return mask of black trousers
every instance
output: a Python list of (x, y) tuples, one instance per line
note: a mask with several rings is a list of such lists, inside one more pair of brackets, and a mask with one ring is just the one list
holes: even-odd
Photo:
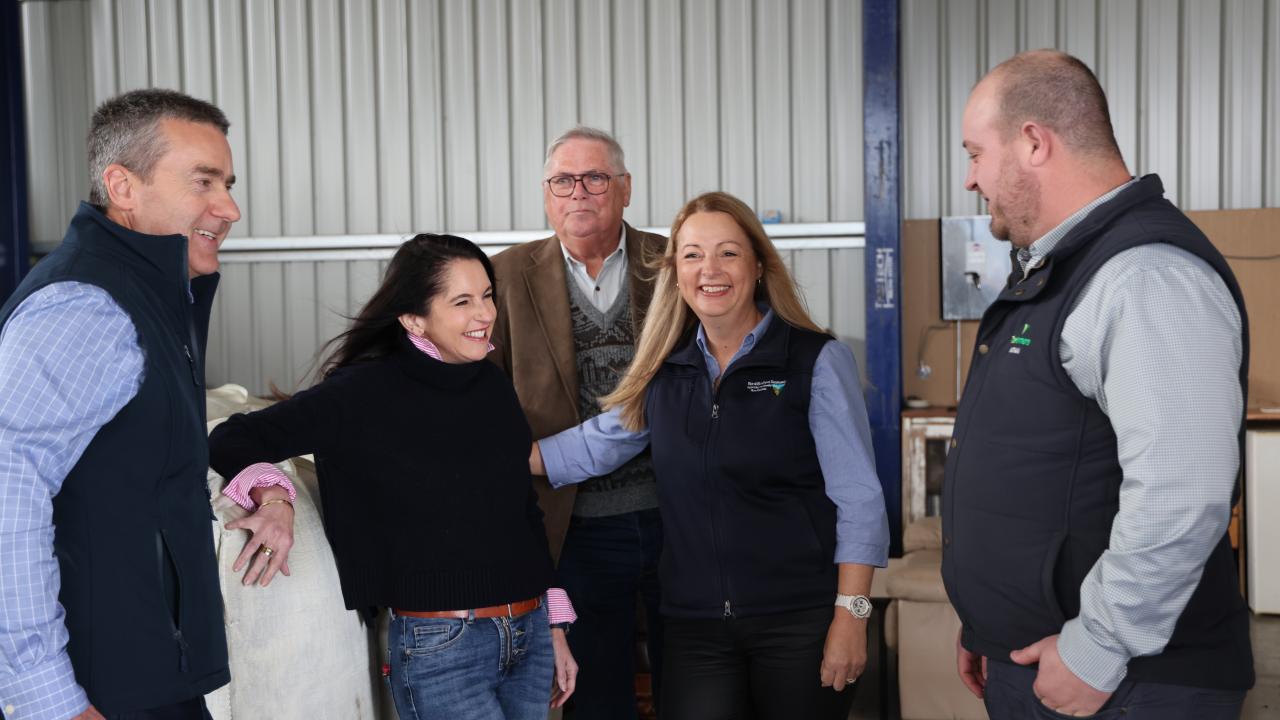
[[(1240, 717), (1246, 692), (1214, 690), (1185, 686), (1155, 683), (1136, 683), (1125, 680), (1099, 712), (1089, 717), (1093, 720), (1110, 720), (1117, 717), (1126, 720), (1236, 720)], [(1043, 705), (1035, 696), (1032, 688), (1037, 672), (1036, 666), (1027, 667), (999, 661), (989, 661), (985, 698), (986, 707), (991, 720), (1062, 720), (1071, 716), (1057, 713)]]
[(663, 540), (661, 518), (657, 508), (604, 517), (572, 517), (557, 569), (559, 583), (567, 592), (579, 616), (568, 636), (568, 644), (580, 668), (576, 690), (565, 709), (565, 720), (632, 720), (637, 717), (635, 682), (637, 600), (642, 598), (646, 616), (648, 652), (654, 698), (660, 702), (662, 675), (661, 653), (662, 621), (658, 611), (660, 595), (658, 569)]
[(203, 697), (199, 697), (180, 702), (145, 710), (106, 715), (107, 720), (211, 720), (211, 716), (208, 711)]
[(821, 686), (820, 670), (826, 636), (834, 614), (830, 606), (815, 609), (767, 616), (706, 620), (665, 619), (665, 680), (659, 713), (662, 720), (843, 720), (848, 716), (856, 685), (839, 692)]

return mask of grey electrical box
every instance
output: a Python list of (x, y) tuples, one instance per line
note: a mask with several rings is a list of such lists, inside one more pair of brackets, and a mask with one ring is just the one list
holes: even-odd
[(995, 299), (1005, 284), (1010, 272), (1010, 243), (995, 239), (990, 233), (990, 216), (942, 217), (941, 228), (942, 316), (946, 321), (980, 319), (985, 310)]

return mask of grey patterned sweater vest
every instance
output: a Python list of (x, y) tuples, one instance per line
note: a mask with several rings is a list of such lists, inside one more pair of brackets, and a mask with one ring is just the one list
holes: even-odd
[[(570, 303), (578, 377), (580, 418), (584, 421), (601, 413), (597, 399), (613, 390), (633, 358), (635, 341), (630, 308), (630, 277), (627, 275), (611, 307), (603, 313), (594, 306), (571, 277), (566, 277)], [(603, 517), (658, 507), (658, 501), (650, 454), (647, 449), (610, 474), (585, 481), (578, 486), (573, 515), (585, 517)]]

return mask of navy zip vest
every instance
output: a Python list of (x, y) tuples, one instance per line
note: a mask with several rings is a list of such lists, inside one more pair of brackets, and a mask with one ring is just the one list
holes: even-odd
[(695, 335), (667, 359), (647, 388), (646, 414), (664, 531), (665, 548), (660, 563), (663, 615), (685, 618), (711, 618), (762, 615), (831, 605), (837, 588), (837, 568), (834, 564), (836, 509), (827, 495), (808, 418), (813, 367), (829, 336), (796, 328), (775, 317), (756, 346), (723, 373), (718, 388), (713, 388)]
[(229, 675), (220, 590), (211, 527), (212, 515), (206, 482), (208, 461), (203, 366), (209, 316), (218, 275), (191, 280), (195, 303), (188, 302), (186, 240), (181, 236), (150, 236), (123, 229), (90, 205), (82, 203), (59, 247), (36, 265), (0, 310), (0, 327), (26, 297), (48, 284), (72, 280), (104, 288), (132, 319), (145, 360), (143, 381), (135, 397), (95, 435), (53, 499), (54, 545), (61, 576), (60, 598), (70, 636), (68, 651), (79, 683), (99, 710), (108, 715), (154, 707), (203, 695), (228, 682)]
[[(1165, 242), (1202, 258), (1221, 276), (1239, 308), (1244, 330), (1244, 360), (1238, 373), (1243, 392), (1247, 377), (1248, 349), (1247, 320), (1241, 291), (1224, 259), (1201, 232), (1165, 198), (1159, 178), (1151, 174), (1090, 213), (1025, 281), (1016, 263), (1008, 284), (984, 315), (947, 460), (943, 520), (943, 574), (947, 592), (964, 625), (963, 642), (967, 649), (992, 658), (1008, 658), (1011, 651), (1060, 632), (1064, 623), (1080, 613), (1080, 584), (1108, 546), (1123, 477), (1113, 427), (1096, 402), (1081, 394), (1060, 364), (1059, 347), (1063, 324), (1093, 273), (1116, 254), (1147, 243)], [(1254, 683), (1247, 611), (1240, 593), (1228, 536), (1224, 533), (1205, 564), (1203, 575), (1162, 654), (1131, 659), (1127, 679), (1224, 689), (1246, 689)]]

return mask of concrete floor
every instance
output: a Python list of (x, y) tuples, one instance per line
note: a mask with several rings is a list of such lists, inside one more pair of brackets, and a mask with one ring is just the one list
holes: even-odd
[[(1257, 679), (1255, 686), (1246, 699), (1242, 720), (1274, 720), (1280, 717), (1280, 616), (1254, 615), (1251, 627)], [(859, 682), (858, 692), (849, 720), (880, 720), (880, 699), (878, 695), (880, 671), (873, 648), (869, 658), (869, 666)], [(897, 698), (890, 698), (890, 718), (897, 718)], [(870, 637), (875, 637), (876, 628), (872, 627)]]

